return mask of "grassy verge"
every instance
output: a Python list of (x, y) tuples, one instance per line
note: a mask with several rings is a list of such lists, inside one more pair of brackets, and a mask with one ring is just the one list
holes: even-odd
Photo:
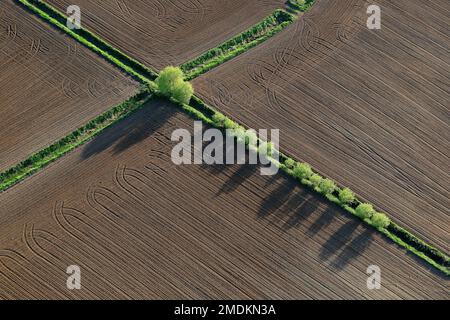
[(262, 21), (240, 34), (232, 38), (215, 48), (209, 50), (198, 57), (180, 66), (186, 76), (186, 80), (190, 80), (245, 52), (265, 41), (291, 24), (296, 18), (295, 16), (284, 10), (278, 9), (273, 13)]
[(297, 14), (301, 12), (305, 12), (309, 10), (313, 5), (315, 2), (315, 0), (289, 0), (286, 2), (287, 10), (293, 14)]
[(14, 167), (4, 172), (0, 173), (0, 192), (4, 191), (13, 185), (42, 169), (51, 163), (94, 137), (106, 128), (131, 114), (134, 111), (142, 107), (152, 96), (151, 92), (146, 88), (142, 88), (138, 93), (127, 100), (98, 116), (87, 124), (80, 128), (46, 148), (34, 154)]
[[(65, 26), (66, 17), (45, 3), (35, 0), (16, 0), (48, 22), (64, 31), (92, 50), (135, 77), (148, 86), (135, 96), (101, 115), (83, 127), (49, 147), (37, 153), (10, 170), (0, 174), (0, 191), (5, 190), (17, 182), (36, 172), (50, 163), (93, 137), (104, 129), (141, 107), (151, 98), (151, 92), (158, 91), (153, 81), (157, 75), (138, 62), (121, 53), (96, 36), (86, 31), (73, 31)], [(350, 200), (343, 201), (340, 193), (344, 188), (337, 186), (330, 180), (323, 177), (311, 170), (306, 177), (300, 177), (296, 168), (302, 164), (290, 157), (274, 150), (280, 156), (279, 160), (269, 157), (279, 168), (303, 185), (320, 194), (329, 201), (340, 206), (346, 211), (373, 227), (399, 245), (449, 276), (449, 270), (450, 260), (448, 256), (390, 220), (386, 225), (380, 226), (374, 219), (361, 217), (358, 213), (358, 207), (363, 203), (355, 197)], [(245, 128), (206, 104), (199, 98), (194, 97), (191, 101), (190, 105), (182, 104), (181, 109), (193, 117), (219, 129), (234, 129), (238, 140)], [(213, 59), (205, 58), (191, 64), (195, 70), (207, 70), (209, 64), (214, 65)], [(313, 1), (307, 0), (303, 3), (312, 5)], [(222, 56), (219, 63), (226, 61)], [(86, 32), (86, 37), (82, 36), (82, 32)], [(246, 143), (245, 135), (242, 141)], [(229, 53), (233, 56), (233, 49)]]
[(67, 16), (66, 16), (45, 2), (36, 0), (15, 0), (20, 4), (54, 26), (63, 31), (88, 48), (101, 56), (116, 66), (120, 68), (132, 76), (140, 82), (149, 84), (151, 86), (153, 85), (152, 81), (157, 77), (157, 74), (140, 63), (109, 44), (84, 28), (71, 30), (66, 26)]

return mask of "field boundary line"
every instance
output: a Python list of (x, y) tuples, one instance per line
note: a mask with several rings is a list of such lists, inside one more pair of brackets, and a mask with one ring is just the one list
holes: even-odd
[(185, 74), (185, 80), (191, 80), (244, 53), (264, 42), (290, 25), (298, 18), (284, 9), (277, 9), (272, 13), (261, 21), (239, 34), (229, 39), (217, 46), (208, 50), (199, 56), (187, 62), (183, 63), (180, 67)]
[(89, 122), (85, 125), (81, 127), (47, 147), (33, 154), (15, 166), (0, 173), (0, 194), (26, 178), (34, 174), (86, 142), (92, 139), (105, 129), (118, 122), (124, 119), (142, 107), (151, 99), (152, 95), (149, 89), (145, 88), (141, 88), (137, 93), (120, 104), (106, 111)]
[[(278, 151), (273, 150), (279, 154), (282, 160), (278, 161), (271, 159), (280, 169), (303, 185), (318, 193), (331, 202), (339, 206), (352, 215), (362, 220), (368, 225), (374, 228), (397, 244), (450, 277), (450, 259), (446, 254), (430, 245), (394, 222), (390, 221), (389, 225), (385, 227), (377, 227), (370, 219), (362, 218), (356, 214), (355, 206), (363, 203), (357, 198), (350, 204), (341, 202), (335, 193), (324, 193), (308, 179), (299, 179), (291, 168), (292, 165), (300, 165), (303, 164), (293, 158)], [(150, 100), (152, 93), (159, 94), (153, 79), (148, 78), (128, 65), (71, 30), (59, 21), (33, 5), (31, 2), (41, 4), (58, 16), (65, 17), (62, 13), (42, 1), (32, 0), (16, 0), (51, 24), (64, 31), (89, 48), (103, 56), (112, 63), (134, 76), (149, 87), (137, 94), (146, 96), (142, 101), (123, 114), (122, 118), (129, 115)], [(219, 129), (245, 130), (245, 128), (222, 113), (202, 101), (199, 97), (193, 96), (190, 105), (182, 104), (181, 108), (189, 115)], [(92, 133), (75, 145), (68, 151), (72, 150), (102, 131), (105, 127), (98, 128), (92, 121), (84, 127), (84, 130), (91, 130), (87, 127), (93, 124)], [(116, 52), (121, 52), (89, 32), (88, 34)], [(18, 180), (23, 180), (26, 176), (31, 175), (45, 166), (45, 165), (36, 168), (23, 176)], [(134, 62), (139, 68), (144, 67), (152, 75), (158, 75), (135, 60), (129, 60)], [(54, 153), (55, 158), (45, 162), (47, 164), (57, 159), (66, 153)], [(7, 188), (0, 188), (0, 192), (5, 190), (19, 181), (12, 181)], [(120, 119), (110, 119), (109, 127)], [(95, 119), (101, 118), (113, 110), (109, 110)], [(314, 170), (313, 174), (324, 180), (326, 180)], [(127, 103), (133, 97), (116, 107), (120, 109), (122, 105)], [(0, 174), (0, 187), (3, 183), (2, 174)], [(169, 99), (177, 105), (180, 104), (173, 99)], [(34, 161), (32, 156), (25, 161)], [(42, 151), (51, 149), (55, 144)], [(343, 187), (336, 186), (335, 191)], [(67, 139), (70, 135), (59, 141)]]
[[(360, 204), (367, 204), (356, 195), (354, 199), (351, 203), (347, 203), (339, 199), (339, 193), (346, 186), (336, 185), (333, 192), (325, 193), (316, 185), (307, 178), (299, 178), (292, 168), (299, 165), (304, 164), (292, 157), (277, 150), (271, 150), (270, 154), (263, 154), (276, 166), (289, 176), (305, 187), (321, 196), (327, 201), (339, 207), (354, 217), (362, 221), (367, 225), (380, 232), (395, 243), (444, 273), (445, 275), (450, 276), (450, 259), (446, 254), (399, 225), (389, 218), (389, 225), (380, 227), (373, 221), (369, 218), (363, 218), (358, 215), (356, 209)], [(214, 108), (208, 105), (197, 97), (193, 97), (195, 106), (182, 104), (182, 108), (192, 116), (214, 127), (222, 130), (227, 129), (231, 129), (237, 132), (247, 131), (244, 127)], [(332, 181), (322, 176), (316, 170), (312, 169), (311, 175), (319, 176), (322, 181), (325, 180)], [(245, 143), (246, 138), (236, 133), (236, 137), (241, 143)], [(181, 104), (170, 97), (171, 101), (179, 105)], [(266, 142), (258, 138), (258, 143), (264, 143)], [(252, 150), (259, 153), (261, 151), (257, 148)], [(272, 157), (275, 153), (279, 157)], [(247, 147), (251, 147), (247, 143)], [(374, 213), (381, 214), (375, 211)]]
[(153, 80), (159, 75), (138, 61), (130, 57), (118, 49), (115, 48), (105, 41), (91, 32), (84, 28), (76, 29), (72, 30), (66, 26), (67, 17), (62, 13), (44, 1), (36, 0), (14, 0), (24, 7), (39, 16), (53, 26), (69, 35), (77, 41), (127, 73), (140, 82), (145, 83), (152, 87), (154, 86)]

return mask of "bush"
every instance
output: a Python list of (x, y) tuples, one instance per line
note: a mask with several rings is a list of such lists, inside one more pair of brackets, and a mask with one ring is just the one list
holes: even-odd
[(172, 97), (179, 102), (184, 104), (188, 104), (194, 92), (192, 85), (188, 82), (181, 82), (183, 83), (179, 83), (174, 89), (173, 92)]
[(355, 211), (357, 216), (363, 219), (371, 218), (375, 211), (372, 205), (371, 204), (363, 203), (359, 205), (358, 206)]
[(272, 142), (262, 142), (259, 147), (258, 150), (262, 155), (269, 156), (269, 157), (273, 155), (274, 146)]
[(315, 188), (319, 187), (322, 182), (323, 178), (319, 175), (317, 174), (313, 174), (309, 179), (309, 180), (314, 188)]
[(290, 5), (292, 7), (299, 11), (304, 12), (308, 10), (313, 4), (315, 0), (289, 0), (288, 2)]
[(155, 81), (158, 87), (159, 91), (163, 94), (167, 96), (171, 96), (173, 91), (178, 83), (183, 80), (183, 72), (178, 67), (168, 66), (160, 72), (160, 74)]
[(376, 212), (372, 215), (371, 220), (372, 223), (376, 228), (381, 229), (385, 228), (389, 226), (391, 221), (390, 220), (385, 214)]
[(336, 187), (336, 186), (335, 182), (329, 179), (324, 179), (320, 182), (319, 186), (320, 192), (326, 195), (327, 194), (331, 194), (335, 191)]
[(239, 124), (227, 117), (226, 116), (223, 122), (223, 126), (227, 129), (231, 129), (233, 130), (239, 128), (240, 126)]
[(306, 179), (310, 178), (313, 174), (313, 172), (310, 165), (306, 163), (300, 163), (295, 166), (293, 170), (294, 177), (298, 179)]
[(179, 67), (168, 66), (161, 71), (160, 75), (156, 78), (155, 82), (157, 86), (160, 93), (168, 97), (171, 97), (177, 101), (184, 104), (188, 104), (194, 92), (192, 85), (184, 80), (184, 76), (182, 71)]
[(296, 164), (296, 163), (292, 158), (288, 158), (284, 163), (284, 164), (287, 168), (293, 170)]
[(348, 188), (343, 188), (339, 193), (339, 200), (340, 200), (342, 204), (350, 204), (355, 200), (355, 196), (353, 192)]
[(226, 119), (226, 116), (221, 113), (217, 112), (213, 114), (212, 119), (215, 124), (219, 127), (224, 127), (224, 123)]

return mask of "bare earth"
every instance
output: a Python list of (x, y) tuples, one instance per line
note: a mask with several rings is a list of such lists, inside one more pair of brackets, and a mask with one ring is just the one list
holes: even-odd
[(138, 84), (73, 40), (45, 24), (10, 0), (5, 0), (0, 3), (0, 172), (14, 165), (33, 153), (42, 149), (86, 123), (99, 114), (124, 100), (137, 90)]
[(369, 30), (366, 26), (366, 10), (368, 2), (361, 0), (318, 0), (317, 4), (295, 24), (256, 48), (195, 80), (194, 86), (201, 97), (235, 119), (252, 128), (281, 128), (281, 149), (301, 160), (309, 162), (323, 174), (347, 186), (426, 240), (437, 246), (448, 254), (450, 243), (450, 163), (449, 158), (450, 142), (450, 46), (449, 22), (450, 18), (450, 1), (440, 0), (424, 3), (418, 0), (378, 1), (382, 11), (382, 30)]
[(79, 6), (81, 10), (83, 27), (91, 30), (128, 54), (155, 69), (160, 70), (168, 65), (179, 65), (198, 56), (205, 51), (216, 46), (260, 21), (276, 9), (284, 7), (284, 0), (136, 0), (130, 1), (118, 0), (49, 0), (48, 2), (65, 13), (68, 6), (74, 4)]
[[(0, 298), (159, 298), (274, 298), (283, 299), (406, 298), (445, 299), (448, 295), (448, 280), (343, 212), (326, 204), (285, 176), (263, 177), (255, 166), (203, 166), (193, 165), (175, 166), (169, 159), (174, 143), (170, 141), (171, 132), (179, 128), (193, 129), (193, 121), (166, 102), (154, 101), (124, 121), (107, 130), (90, 143), (65, 157), (31, 178), (0, 195)], [(66, 289), (66, 268), (70, 265), (81, 266), (82, 288), (79, 292)], [(366, 269), (369, 265), (378, 265), (382, 271), (382, 290), (368, 290)]]

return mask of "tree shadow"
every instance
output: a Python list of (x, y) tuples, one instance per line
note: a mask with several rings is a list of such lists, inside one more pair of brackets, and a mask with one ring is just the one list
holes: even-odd
[(258, 169), (258, 165), (240, 165), (240, 168), (234, 172), (230, 178), (228, 180), (222, 187), (218, 192), (218, 194), (226, 193), (230, 193), (237, 189), (239, 186), (256, 173)]
[(296, 184), (289, 180), (284, 178), (283, 180), (275, 190), (271, 192), (268, 197), (264, 199), (263, 203), (260, 206), (257, 216), (260, 218), (265, 218), (271, 215), (279, 209), (283, 204), (287, 202), (288, 199), (291, 195), (292, 190), (296, 187)]
[(82, 159), (87, 159), (112, 147), (112, 152), (115, 156), (127, 150), (127, 149), (151, 136), (166, 123), (173, 116), (179, 111), (172, 105), (168, 102), (155, 98), (150, 101), (143, 107), (121, 121), (113, 125), (97, 136), (84, 147), (81, 155)]
[(299, 207), (291, 214), (286, 222), (283, 227), (284, 229), (288, 229), (296, 227), (298, 227), (302, 221), (307, 220), (309, 216), (310, 216), (317, 210), (318, 206), (318, 202), (313, 198), (312, 198), (305, 200), (303, 196)]
[(355, 231), (362, 222), (355, 220), (357, 219), (353, 219), (343, 225), (333, 234), (329, 238), (323, 246), (319, 255), (320, 260), (329, 260), (334, 253), (338, 251), (343, 247), (347, 245)]
[(340, 270), (344, 269), (351, 261), (355, 259), (359, 256), (364, 254), (364, 253), (370, 246), (374, 236), (375, 230), (370, 229), (366, 229), (349, 243), (335, 259), (332, 263), (333, 267)]
[(330, 225), (333, 221), (335, 219), (336, 213), (336, 209), (332, 208), (333, 207), (328, 207), (320, 216), (309, 228), (307, 233), (311, 236), (318, 233), (319, 232)]

